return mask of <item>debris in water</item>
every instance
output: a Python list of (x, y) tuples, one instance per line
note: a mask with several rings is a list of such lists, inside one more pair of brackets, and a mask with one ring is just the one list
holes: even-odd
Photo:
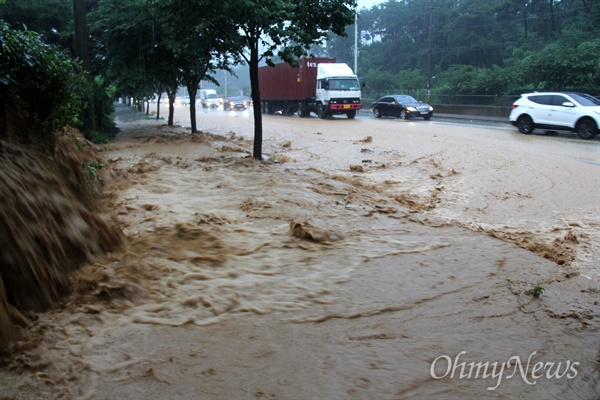
[(325, 243), (330, 242), (337, 241), (342, 239), (342, 235), (332, 231), (312, 226), (310, 223), (306, 222), (293, 221), (289, 223), (292, 236), (302, 239), (307, 240), (318, 243)]

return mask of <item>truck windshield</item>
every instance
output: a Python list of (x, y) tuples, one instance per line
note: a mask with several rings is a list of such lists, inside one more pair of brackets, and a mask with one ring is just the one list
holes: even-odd
[(207, 99), (216, 99), (219, 97), (215, 94), (208, 94), (207, 97)]
[(357, 79), (353, 78), (346, 78), (340, 79), (342, 78), (334, 79), (329, 79), (329, 90), (340, 90), (355, 91), (360, 89), (359, 84)]

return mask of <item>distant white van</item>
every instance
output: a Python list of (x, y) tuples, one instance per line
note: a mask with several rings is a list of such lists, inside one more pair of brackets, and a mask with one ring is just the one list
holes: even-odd
[(203, 108), (218, 108), (220, 105), (220, 99), (218, 98), (216, 90), (212, 89), (204, 89), (200, 91), (200, 101)]

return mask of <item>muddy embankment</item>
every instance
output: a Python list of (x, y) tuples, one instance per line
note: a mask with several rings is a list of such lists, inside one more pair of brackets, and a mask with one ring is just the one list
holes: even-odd
[(87, 142), (79, 132), (68, 128), (58, 135), (55, 153), (51, 157), (31, 147), (12, 142), (0, 141), (0, 196), (2, 200), (0, 207), (0, 351), (20, 336), (19, 328), (26, 328), (37, 312), (45, 311), (63, 301), (71, 291), (70, 273), (94, 257), (118, 246), (122, 241), (122, 234), (97, 216), (100, 208), (98, 202), (103, 183), (109, 178), (103, 169), (104, 162), (91, 143)]

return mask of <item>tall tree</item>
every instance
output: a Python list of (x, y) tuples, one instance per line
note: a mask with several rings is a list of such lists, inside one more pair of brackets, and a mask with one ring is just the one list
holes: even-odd
[(254, 133), (253, 158), (262, 159), (262, 127), (261, 100), (259, 88), (258, 73), (259, 61), (264, 60), (270, 65), (275, 55), (294, 66), (297, 58), (309, 53), (311, 45), (322, 43), (329, 31), (339, 35), (345, 35), (345, 27), (354, 22), (356, 0), (229, 0), (225, 2), (216, 2), (206, 0), (197, 2), (203, 4), (216, 33), (227, 39), (231, 49), (241, 57), (249, 66), (252, 99), (254, 106)]
[(173, 125), (173, 103), (180, 81), (180, 71), (174, 63), (176, 56), (166, 23), (166, 17), (159, 9), (159, 2), (152, 0), (143, 0), (128, 2), (117, 0), (100, 0), (97, 9), (89, 16), (92, 35), (97, 44), (95, 60), (110, 80), (115, 84), (120, 95), (133, 97), (141, 102), (152, 97), (157, 90), (167, 92), (170, 98), (168, 124)]
[(229, 70), (228, 63), (236, 58), (231, 55), (224, 39), (214, 34), (211, 24), (202, 18), (203, 10), (191, 2), (182, 2), (178, 0), (162, 1), (161, 9), (166, 17), (166, 27), (168, 32), (165, 36), (165, 40), (169, 48), (173, 50), (173, 57), (170, 61), (173, 68), (179, 72), (180, 83), (187, 88), (190, 101), (189, 108), (192, 134), (196, 132), (196, 95), (201, 81), (208, 81), (217, 82), (212, 75), (219, 69)]
[[(81, 60), (83, 68), (88, 74), (88, 79), (93, 81), (93, 76), (91, 72), (91, 67), (89, 54), (88, 37), (88, 32), (86, 16), (86, 9), (85, 0), (73, 0), (75, 39), (75, 55)], [(92, 98), (87, 102), (86, 111), (85, 126), (86, 130), (92, 132), (96, 131), (94, 105)]]
[(6, 0), (0, 9), (0, 18), (6, 22), (14, 29), (23, 29), (25, 25), (28, 30), (35, 31), (41, 35), (46, 43), (59, 45), (59, 46), (73, 50), (72, 45), (72, 15), (71, 2), (62, 0)]

